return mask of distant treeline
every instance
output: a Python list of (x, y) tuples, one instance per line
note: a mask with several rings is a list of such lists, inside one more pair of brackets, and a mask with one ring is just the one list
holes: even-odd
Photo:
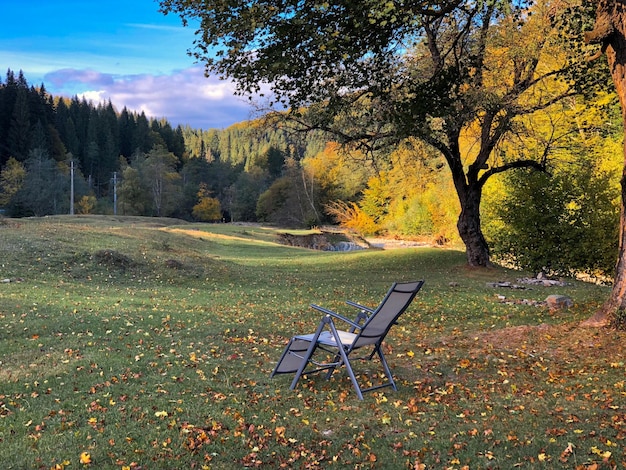
[(288, 162), (297, 162), (324, 149), (326, 142), (322, 137), (296, 135), (252, 121), (240, 123), (225, 129), (200, 130), (185, 126), (172, 127), (166, 119), (149, 118), (144, 114), (123, 109), (118, 111), (111, 102), (95, 104), (75, 96), (71, 99), (51, 96), (43, 84), (38, 87), (29, 85), (23, 73), (8, 70), (4, 82), (0, 81), (0, 207), (8, 214), (16, 217), (70, 212), (70, 177), (74, 179), (74, 199), (77, 212), (175, 216), (187, 219), (202, 219), (208, 216), (200, 210), (194, 214), (194, 207), (208, 198), (219, 204), (219, 218), (213, 212), (209, 219), (256, 220), (256, 205), (258, 197), (282, 176)]
[[(112, 103), (92, 103), (74, 96), (70, 99), (50, 96), (43, 87), (29, 86), (22, 73), (9, 71), (0, 85), (0, 214), (17, 217), (72, 213), (165, 216), (195, 221), (255, 221), (293, 227), (309, 227), (334, 222), (363, 235), (379, 234), (405, 236), (440, 244), (452, 244), (458, 241), (457, 220), (460, 208), (451, 177), (437, 152), (422, 142), (411, 140), (388, 150), (388, 156), (373, 163), (367, 155), (344, 148), (319, 134), (290, 132), (264, 119), (239, 123), (224, 129), (197, 130), (184, 125), (174, 128), (164, 119), (152, 119), (126, 109), (116, 110)], [(557, 120), (568, 140), (551, 162), (550, 173), (518, 171), (502, 176), (487, 187), (480, 214), (495, 258), (525, 269), (561, 274), (612, 275), (618, 239), (622, 142), (620, 110), (607, 114), (607, 107), (589, 106), (581, 112), (558, 114)], [(598, 122), (597, 130), (580, 131), (579, 121)], [(473, 140), (463, 142), (470, 149)]]

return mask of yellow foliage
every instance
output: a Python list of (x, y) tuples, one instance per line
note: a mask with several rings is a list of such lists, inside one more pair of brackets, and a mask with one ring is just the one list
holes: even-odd
[(346, 203), (342, 201), (338, 201), (330, 203), (326, 206), (326, 210), (343, 228), (354, 231), (362, 235), (372, 235), (378, 232), (379, 228), (374, 220), (368, 215), (355, 203)]
[(393, 162), (389, 169), (370, 179), (359, 206), (372, 219), (376, 221), (380, 230), (407, 236), (426, 238), (438, 244), (455, 242), (459, 239), (456, 224), (460, 208), (457, 195), (447, 171), (441, 160), (422, 144), (412, 139), (394, 151), (391, 157)]
[(96, 197), (92, 195), (85, 195), (78, 201), (77, 205), (77, 209), (79, 214), (91, 214), (96, 205), (97, 201)]
[(363, 164), (364, 156), (357, 152), (348, 154), (345, 150), (342, 150), (339, 144), (330, 141), (323, 151), (312, 157), (306, 158), (302, 163), (303, 167), (308, 174), (315, 178), (315, 180), (321, 187), (330, 192), (333, 198), (342, 199), (350, 199), (361, 190), (370, 173), (368, 166)]
[(197, 220), (204, 221), (216, 221), (221, 220), (222, 216), (221, 209), (221, 205), (218, 199), (210, 197), (210, 193), (207, 188), (206, 184), (202, 183), (197, 194), (199, 199), (198, 203), (192, 208), (192, 214)]
[(202, 197), (197, 204), (193, 207), (192, 211), (192, 215), (198, 220), (203, 221), (216, 221), (221, 220), (222, 216), (221, 211), (221, 206), (219, 200), (215, 198), (209, 197)]
[(23, 164), (19, 162), (14, 158), (10, 157), (5, 166), (0, 173), (0, 206), (8, 204), (13, 196), (17, 193), (22, 186), (26, 175), (26, 171)]

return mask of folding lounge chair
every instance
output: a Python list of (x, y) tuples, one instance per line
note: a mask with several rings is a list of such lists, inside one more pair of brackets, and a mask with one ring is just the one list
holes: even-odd
[[(325, 314), (314, 334), (294, 336), (289, 342), (271, 375), (296, 372), (290, 387), (293, 391), (301, 376), (327, 370), (326, 379), (330, 379), (336, 368), (345, 365), (359, 399), (363, 399), (362, 393), (389, 386), (396, 390), (397, 388), (382, 350), (382, 343), (390, 329), (396, 322), (398, 318), (408, 307), (425, 281), (416, 281), (393, 284), (380, 304), (375, 310), (350, 301), (345, 303), (360, 310), (354, 321), (337, 313), (314, 304), (311, 307)], [(364, 356), (351, 359), (371, 360), (378, 355), (388, 382), (365, 389), (359, 386), (350, 361), (353, 352), (366, 346), (369, 352)], [(329, 362), (321, 362), (314, 359), (314, 355), (318, 349), (327, 355), (330, 353), (334, 359)], [(335, 320), (340, 320), (350, 326), (348, 331), (336, 329)], [(309, 364), (315, 367), (311, 370), (306, 370)]]

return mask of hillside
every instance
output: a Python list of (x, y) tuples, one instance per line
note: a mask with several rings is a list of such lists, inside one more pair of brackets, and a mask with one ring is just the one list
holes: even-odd
[[(462, 252), (430, 248), (325, 252), (277, 244), (278, 228), (229, 224), (192, 224), (173, 219), (89, 216), (3, 219), (0, 230), (0, 350), (0, 457), (9, 468), (240, 468), (244, 466), (325, 468), (329, 466), (407, 468), (615, 468), (623, 464), (625, 452), (624, 365), (623, 332), (581, 329), (577, 326), (608, 294), (608, 288), (568, 280), (563, 287), (493, 288), (493, 282), (516, 282), (522, 273), (500, 269), (466, 269)], [(268, 377), (290, 335), (315, 329), (320, 316), (308, 308), (310, 301), (352, 315), (343, 300), (351, 299), (374, 307), (393, 280), (425, 278), (426, 283), (418, 298), (390, 334), (384, 349), (400, 389), (381, 389), (358, 401), (343, 369), (336, 372), (330, 381), (311, 375), (291, 392), (288, 377)], [(570, 296), (575, 304), (568, 310), (553, 310), (512, 300), (543, 299), (552, 292)], [(375, 364), (357, 369), (362, 380), (381, 380)]]

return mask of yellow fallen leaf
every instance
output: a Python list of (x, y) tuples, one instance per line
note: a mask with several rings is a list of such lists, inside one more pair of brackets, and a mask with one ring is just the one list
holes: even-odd
[(80, 454), (80, 463), (84, 465), (88, 465), (92, 463), (92, 460), (90, 455), (88, 452), (84, 452)]

